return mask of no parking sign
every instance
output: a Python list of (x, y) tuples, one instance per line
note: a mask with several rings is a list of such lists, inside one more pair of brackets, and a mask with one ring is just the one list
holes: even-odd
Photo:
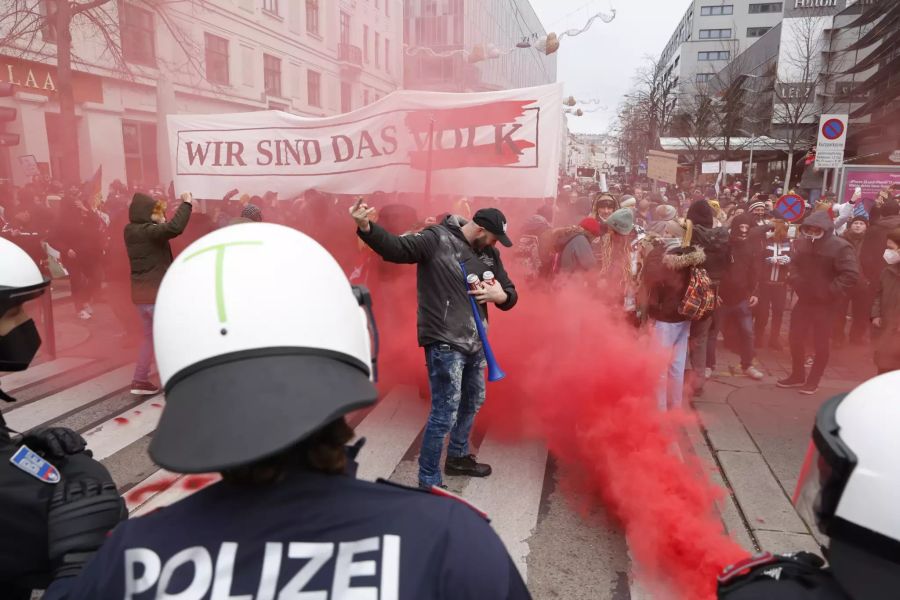
[(844, 114), (823, 114), (820, 119), (816, 152), (815, 168), (819, 169), (826, 168), (839, 168), (843, 165), (844, 153), (846, 142), (848, 115)]
[(787, 194), (780, 197), (776, 203), (774, 209), (775, 212), (784, 219), (790, 222), (795, 222), (801, 219), (805, 213), (805, 202), (803, 198), (796, 194)]

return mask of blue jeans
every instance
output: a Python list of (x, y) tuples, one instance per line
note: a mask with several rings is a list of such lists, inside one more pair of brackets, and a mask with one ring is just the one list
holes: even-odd
[(150, 369), (153, 358), (153, 328), (154, 304), (137, 304), (136, 306), (141, 323), (143, 338), (141, 342), (134, 374), (133, 381), (149, 381)]
[(752, 313), (747, 299), (735, 305), (729, 306), (723, 306), (719, 308), (722, 328), (736, 337), (737, 347), (739, 351), (742, 369), (746, 369), (751, 366), (754, 356), (753, 348), (754, 340)]
[(426, 486), (440, 485), (442, 481), (440, 462), (444, 441), (449, 432), (450, 436), (448, 457), (463, 457), (469, 455), (469, 439), (474, 419), (485, 398), (485, 386), (484, 371), (486, 363), (483, 351), (472, 354), (465, 354), (454, 349), (447, 344), (439, 343), (425, 347), (425, 352), (432, 406), (424, 433), (419, 460), (419, 483)]
[(662, 373), (657, 393), (658, 408), (662, 411), (681, 408), (683, 396), (684, 374), (687, 356), (688, 342), (692, 321), (685, 321), (672, 323), (660, 321), (656, 321), (654, 325), (657, 340), (664, 349), (669, 352), (669, 361), (667, 370)]

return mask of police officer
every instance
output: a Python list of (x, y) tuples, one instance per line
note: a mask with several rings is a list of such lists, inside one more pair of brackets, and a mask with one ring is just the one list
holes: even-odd
[(813, 442), (801, 473), (794, 503), (809, 524), (815, 523), (829, 541), (825, 554), (831, 567), (826, 569), (821, 558), (809, 553), (782, 556), (762, 554), (730, 567), (719, 577), (718, 595), (722, 600), (894, 600), (900, 596), (900, 495), (900, 401), (900, 371), (892, 371), (869, 380), (849, 393), (833, 397), (819, 409), (813, 433)]
[[(22, 435), (11, 429), (0, 414), (0, 598), (7, 600), (29, 599), (32, 589), (45, 588), (51, 580), (51, 563), (48, 558), (48, 509), (53, 494), (69, 480), (90, 479), (101, 486), (115, 487), (108, 471), (85, 451), (85, 442), (76, 432), (65, 428), (44, 428)], [(44, 294), (49, 284), (27, 253), (11, 241), (0, 237), (0, 372), (21, 371), (28, 367), (40, 347), (41, 340), (34, 322), (27, 314), (24, 303)], [(0, 389), (0, 399), (14, 403), (14, 398)]]
[(279, 598), (328, 598), (333, 600), (528, 599), (530, 595), (503, 545), (484, 517), (458, 500), (390, 484), (364, 482), (349, 476), (346, 445), (355, 435), (343, 415), (373, 404), (378, 396), (371, 378), (372, 360), (366, 315), (337, 262), (316, 242), (300, 232), (276, 224), (248, 223), (216, 230), (190, 245), (168, 270), (158, 293), (154, 331), (156, 355), (167, 401), (149, 452), (158, 465), (178, 473), (221, 472), (223, 480), (155, 513), (121, 523), (78, 577), (56, 579), (44, 599), (93, 600), (100, 598), (218, 598), (268, 600)]

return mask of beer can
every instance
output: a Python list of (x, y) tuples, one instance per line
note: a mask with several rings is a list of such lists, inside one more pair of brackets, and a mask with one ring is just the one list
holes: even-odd
[(495, 281), (495, 277), (492, 271), (485, 271), (483, 274), (483, 282), (488, 285), (494, 285)]
[(467, 283), (470, 290), (475, 291), (482, 288), (481, 283), (477, 275), (473, 273), (467, 276)]

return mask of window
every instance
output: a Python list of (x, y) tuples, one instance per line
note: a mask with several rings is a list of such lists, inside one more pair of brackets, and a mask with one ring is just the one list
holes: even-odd
[(310, 106), (321, 107), (321, 96), (320, 92), (321, 86), (321, 74), (315, 71), (308, 70), (307, 74), (308, 96), (308, 102)]
[(696, 83), (705, 83), (715, 77), (715, 73), (697, 73), (696, 76)]
[(730, 51), (710, 51), (706, 52), (702, 51), (698, 53), (698, 61), (707, 61), (726, 60), (730, 60)]
[(56, 20), (55, 16), (57, 11), (58, 0), (43, 0), (40, 6), (41, 13), (44, 18), (42, 30), (42, 38), (44, 42), (51, 43), (56, 43), (57, 39)]
[(342, 11), (340, 13), (340, 43), (346, 45), (350, 45), (350, 15)]
[(265, 91), (267, 95), (282, 96), (281, 91), (281, 59), (264, 53), (264, 81)]
[(747, 27), (746, 37), (751, 38), (756, 37), (760, 37), (766, 34), (772, 27)]
[(391, 73), (390, 62), (390, 40), (385, 37), (385, 54), (384, 58), (385, 70), (387, 73)]
[(279, 15), (279, 11), (278, 0), (262, 0), (262, 6), (263, 10), (270, 13), (275, 15)]
[(369, 29), (368, 25), (363, 25), (363, 55), (365, 63), (369, 63)]
[(205, 39), (206, 76), (209, 82), (228, 85), (229, 83), (229, 67), (228, 40), (206, 32)]
[(352, 110), (352, 83), (341, 81), (341, 112), (346, 113)]
[(380, 43), (380, 35), (377, 31), (374, 34), (374, 62), (376, 67), (380, 67), (380, 53), (379, 49)]
[(363, 93), (363, 104), (368, 106), (369, 102), (369, 90), (364, 88)]
[(318, 0), (306, 0), (306, 27), (308, 32), (317, 35), (319, 34), (319, 5)]
[(123, 54), (126, 60), (147, 65), (155, 65), (155, 43), (153, 14), (149, 11), (130, 4), (124, 4), (124, 9), (121, 14), (121, 34)]
[(783, 2), (771, 2), (769, 3), (757, 3), (749, 4), (749, 14), (778, 13), (783, 12)]
[(129, 185), (144, 186), (152, 186), (159, 181), (158, 163), (157, 158), (156, 123), (122, 120), (123, 147), (125, 157), (126, 175)]
[(732, 30), (730, 29), (701, 29), (699, 32), (699, 39), (730, 39), (732, 34)]
[(733, 14), (733, 5), (723, 5), (719, 6), (705, 6), (701, 7), (701, 16), (708, 16), (731, 15)]

